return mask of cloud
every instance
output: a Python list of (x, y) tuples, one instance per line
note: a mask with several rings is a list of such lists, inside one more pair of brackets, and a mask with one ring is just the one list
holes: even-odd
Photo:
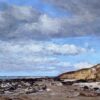
[(60, 35), (58, 34), (61, 28), (61, 23), (60, 19), (56, 18), (53, 18), (45, 14), (41, 14), (43, 15), (40, 15), (38, 21), (36, 22), (32, 21), (34, 22), (24, 24), (24, 25), (19, 27), (18, 30), (17, 29), (15, 33), (21, 33), (19, 32), (24, 33), (26, 33), (30, 34), (33, 38), (40, 39), (46, 39), (51, 38), (56, 35), (58, 35), (56, 34)]
[[(21, 6), (9, 5), (5, 3), (1, 3), (0, 1), (0, 5), (2, 5), (0, 8), (0, 39), (5, 40), (20, 40), (22, 41), (28, 39), (40, 40), (44, 40), (56, 38), (61, 38), (78, 36), (91, 35), (100, 35), (100, 23), (99, 14), (100, 16), (99, 9), (99, 4), (98, 0), (95, 1), (91, 0), (93, 1), (87, 0), (89, 1), (71, 0), (58, 0), (56, 3), (56, 0), (46, 0), (57, 7), (63, 11), (67, 11), (72, 14), (71, 15), (69, 18), (66, 14), (66, 16), (58, 17), (53, 17), (41, 11), (30, 6)], [(60, 15), (60, 10), (59, 13)]]
[(84, 54), (90, 52), (91, 52), (91, 50), (87, 48), (80, 47), (76, 45), (70, 44), (59, 44), (51, 42), (41, 42), (37, 41), (25, 42), (17, 42), (19, 43), (10, 42), (0, 41), (0, 68), (2, 68), (2, 71), (23, 71), (30, 70), (39, 71), (37, 70), (44, 71), (57, 70), (61, 68), (62, 67), (71, 66), (71, 64), (67, 62), (63, 61), (63, 59), (61, 59), (58, 57), (62, 55), (65, 56), (71, 55), (69, 56)]
[(67, 12), (69, 11), (77, 15), (82, 15), (83, 14), (87, 15), (90, 14), (96, 16), (94, 15), (99, 15), (100, 14), (99, 10), (100, 8), (100, 4), (99, 0), (94, 0), (96, 1), (92, 0), (83, 0), (85, 1), (77, 0), (69, 0), (71, 1), (67, 0), (42, 0), (49, 3), (50, 3), (55, 6), (59, 8), (59, 9), (63, 9), (61, 10)]
[(60, 27), (61, 29), (61, 24), (59, 20), (60, 19), (54, 18), (52, 18), (46, 15), (42, 15), (41, 17), (40, 15), (40, 24), (39, 22), (40, 27), (39, 27), (43, 34), (49, 33), (50, 35), (50, 33), (53, 34), (59, 33)]
[[(25, 25), (29, 23), (31, 24), (31, 22), (35, 22), (33, 23), (37, 22), (38, 19), (41, 14), (40, 12), (32, 8), (33, 7), (21, 6), (9, 5), (5, 3), (1, 3), (2, 7), (1, 5), (0, 12), (0, 39), (6, 39), (4, 40), (11, 39), (17, 39), (15, 38), (20, 39), (22, 39), (23, 36), (23, 38), (27, 37), (31, 37), (31, 34), (26, 32), (30, 31), (29, 30), (28, 28), (25, 32), (24, 34), (23, 31), (24, 33), (23, 29), (19, 30), (22, 26), (24, 27)], [(33, 35), (35, 35), (34, 33)], [(35, 30), (34, 31), (35, 33)]]
[(60, 23), (57, 18), (53, 18), (35, 9), (30, 6), (30, 7), (25, 6), (21, 6), (9, 5), (5, 3), (0, 4), (2, 5), (0, 9), (0, 39), (9, 40), (11, 39), (16, 40), (16, 39), (19, 40), (23, 41), (23, 40), (27, 39), (31, 40), (29, 39), (41, 40), (46, 39), (51, 37), (55, 34), (59, 33), (60, 27)]
[[(83, 44), (84, 43), (79, 41), (81, 40), (81, 39), (77, 41), (74, 43), (75, 39), (79, 39), (77, 38), (76, 37), (73, 41), (73, 37), (80, 36), (89, 36), (94, 35), (98, 37), (99, 37), (100, 33), (100, 19), (99, 4), (98, 0), (92, 1), (94, 0), (83, 0), (85, 1), (79, 0), (42, 0), (45, 4), (47, 6), (42, 9), (46, 9), (48, 10), (44, 10), (37, 9), (30, 5), (27, 6), (26, 4), (22, 6), (18, 5), (12, 5), (5, 3), (1, 3), (0, 1), (0, 66), (1, 72), (6, 72), (10, 71), (11, 72), (15, 71), (15, 72), (19, 71), (26, 72), (24, 71), (45, 72), (52, 72), (60, 73), (65, 72), (69, 70), (81, 68), (86, 68), (92, 64), (84, 61), (78, 63), (75, 61), (82, 60), (84, 59), (82, 58), (89, 60), (86, 57), (94, 52), (97, 46), (92, 43), (91, 46), (95, 46), (92, 48), (88, 45), (91, 43), (84, 45), (86, 46), (81, 46), (81, 43)], [(69, 40), (65, 42), (65, 37), (71, 37), (70, 40)], [(52, 14), (51, 14), (46, 13), (46, 11), (47, 11), (51, 9)], [(42, 1), (42, 6), (40, 6), (40, 8), (44, 6), (43, 2)], [(51, 15), (55, 13), (55, 17)], [(59, 38), (63, 39), (60, 42)], [(77, 60), (73, 61), (73, 58)], [(89, 59), (91, 60), (92, 55)], [(73, 44), (68, 44), (69, 42)], [(41, 5), (41, 2), (38, 4)], [(76, 43), (76, 42), (80, 42), (80, 43)], [(53, 11), (52, 9), (53, 6)], [(78, 44), (80, 45), (75, 45)]]
[(65, 22), (64, 20), (65, 23), (64, 26), (61, 26), (64, 28), (62, 32), (64, 32), (65, 36), (77, 36), (92, 35), (96, 35), (100, 36), (100, 29), (99, 31), (100, 26), (99, 21), (100, 23), (99, 15), (100, 17), (100, 11), (99, 13), (100, 8), (100, 4), (99, 0), (83, 0), (85, 1), (79, 0), (42, 0), (46, 2), (47, 2), (47, 3), (52, 5), (56, 8), (60, 9), (62, 12), (66, 12), (66, 14), (70, 13), (72, 15), (69, 17), (64, 18)]
[(47, 51), (52, 52), (54, 53), (52, 54), (57, 54), (70, 55), (75, 55), (87, 52), (88, 50), (86, 48), (82, 48), (72, 44), (71, 45), (67, 44), (60, 45), (56, 44), (49, 44), (46, 49)]
[(93, 66), (94, 65), (88, 62), (80, 62), (75, 64), (74, 65), (75, 69), (80, 69), (85, 68), (89, 68)]
[(84, 53), (92, 52), (93, 50), (93, 48), (86, 48), (82, 47), (72, 44), (65, 44), (67, 43), (63, 44), (59, 44), (51, 42), (38, 42), (34, 41), (22, 43), (19, 42), (19, 43), (8, 42), (0, 41), (0, 52), (5, 53), (9, 53), (14, 54), (12, 53), (18, 54), (16, 53), (29, 54), (38, 54), (42, 55), (40, 54), (45, 55), (78, 55)]

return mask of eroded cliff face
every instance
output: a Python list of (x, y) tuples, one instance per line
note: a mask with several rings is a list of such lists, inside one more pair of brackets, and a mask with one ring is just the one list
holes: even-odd
[(99, 80), (100, 80), (100, 64), (99, 64), (97, 65), (96, 65), (90, 68), (83, 69), (76, 71), (65, 73), (58, 76), (59, 78), (59, 79), (63, 80), (64, 79), (74, 79), (81, 80), (79, 79), (86, 80), (92, 79)]

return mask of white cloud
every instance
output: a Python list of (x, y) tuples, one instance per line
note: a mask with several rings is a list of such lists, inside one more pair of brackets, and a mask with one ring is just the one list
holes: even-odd
[(16, 33), (21, 32), (26, 32), (24, 33), (28, 32), (33, 34), (33, 35), (37, 34), (35, 32), (39, 33), (38, 32), (40, 33), (38, 34), (42, 37), (41, 35), (48, 37), (51, 33), (51, 36), (57, 34), (58, 34), (61, 29), (61, 23), (60, 19), (56, 18), (53, 18), (45, 14), (41, 14), (43, 15), (40, 15), (38, 21), (36, 22), (32, 21), (31, 23), (27, 23), (20, 27), (18, 28), (20, 29), (16, 30)]
[(47, 45), (47, 46), (46, 50), (50, 52), (52, 52), (56, 54), (70, 55), (75, 55), (87, 52), (88, 51), (87, 48), (83, 48), (72, 44), (65, 44), (61, 45), (57, 44), (51, 44)]
[[(22, 43), (18, 42), (19, 43), (8, 42), (0, 41), (0, 65), (3, 71), (4, 70), (42, 70), (58, 70), (58, 71), (62, 68), (63, 68), (62, 71), (63, 71), (69, 67), (74, 65), (67, 61), (62, 61), (65, 60), (58, 57), (62, 55), (66, 56), (69, 55), (70, 55), (74, 57), (74, 55), (79, 55), (83, 53), (92, 52), (88, 50), (88, 48), (79, 47), (79, 46), (71, 44), (59, 44), (51, 42), (41, 42), (37, 41), (25, 42)], [(75, 67), (80, 68), (79, 65), (76, 64)]]
[(40, 22), (39, 23), (39, 27), (43, 34), (50, 33), (50, 34), (54, 34), (59, 33), (60, 27), (61, 29), (61, 24), (59, 19), (55, 18), (52, 18), (45, 14), (43, 15), (41, 15), (39, 20)]
[(89, 68), (93, 66), (94, 65), (88, 62), (80, 62), (75, 64), (74, 63), (74, 67), (77, 69), (88, 68)]
[(41, 54), (56, 55), (76, 55), (89, 52), (92, 52), (94, 49), (93, 50), (91, 49), (80, 47), (76, 45), (72, 44), (60, 44), (49, 42), (42, 43), (40, 42), (41, 43), (37, 42), (25, 43), (24, 44), (18, 43), (14, 44), (14, 43), (5, 42), (1, 42), (0, 47), (1, 45), (0, 49), (2, 52), (13, 53), (11, 54), (15, 53), (19, 53), (26, 54), (24, 53), (28, 54), (37, 53)]
[(63, 67), (67, 68), (71, 66), (72, 66), (70, 62), (61, 61), (59, 62), (58, 62), (54, 65), (57, 66), (62, 67), (65, 68)]

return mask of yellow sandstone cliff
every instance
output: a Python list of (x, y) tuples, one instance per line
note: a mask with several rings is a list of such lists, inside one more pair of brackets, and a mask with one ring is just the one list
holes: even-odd
[(59, 78), (59, 79), (63, 80), (64, 79), (74, 79), (78, 80), (82, 79), (83, 80), (87, 80), (91, 79), (100, 80), (100, 64), (99, 64), (97, 65), (96, 65), (90, 68), (82, 69), (81, 69), (77, 71), (70, 72), (64, 73), (58, 76)]

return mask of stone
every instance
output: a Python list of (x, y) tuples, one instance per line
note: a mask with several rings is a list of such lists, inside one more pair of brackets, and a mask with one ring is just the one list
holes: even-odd
[(26, 89), (25, 92), (27, 94), (36, 93), (38, 91), (34, 89)]
[(100, 90), (98, 89), (100, 88), (96, 87), (92, 89), (95, 91)]
[(81, 94), (79, 95), (89, 97), (95, 97), (99, 95), (97, 93), (88, 91), (89, 92), (84, 91), (79, 93)]
[(67, 93), (67, 97), (70, 98), (76, 97), (80, 95), (80, 93), (81, 92), (71, 91)]
[(89, 90), (89, 87), (88, 86), (84, 86), (83, 89), (85, 90)]

